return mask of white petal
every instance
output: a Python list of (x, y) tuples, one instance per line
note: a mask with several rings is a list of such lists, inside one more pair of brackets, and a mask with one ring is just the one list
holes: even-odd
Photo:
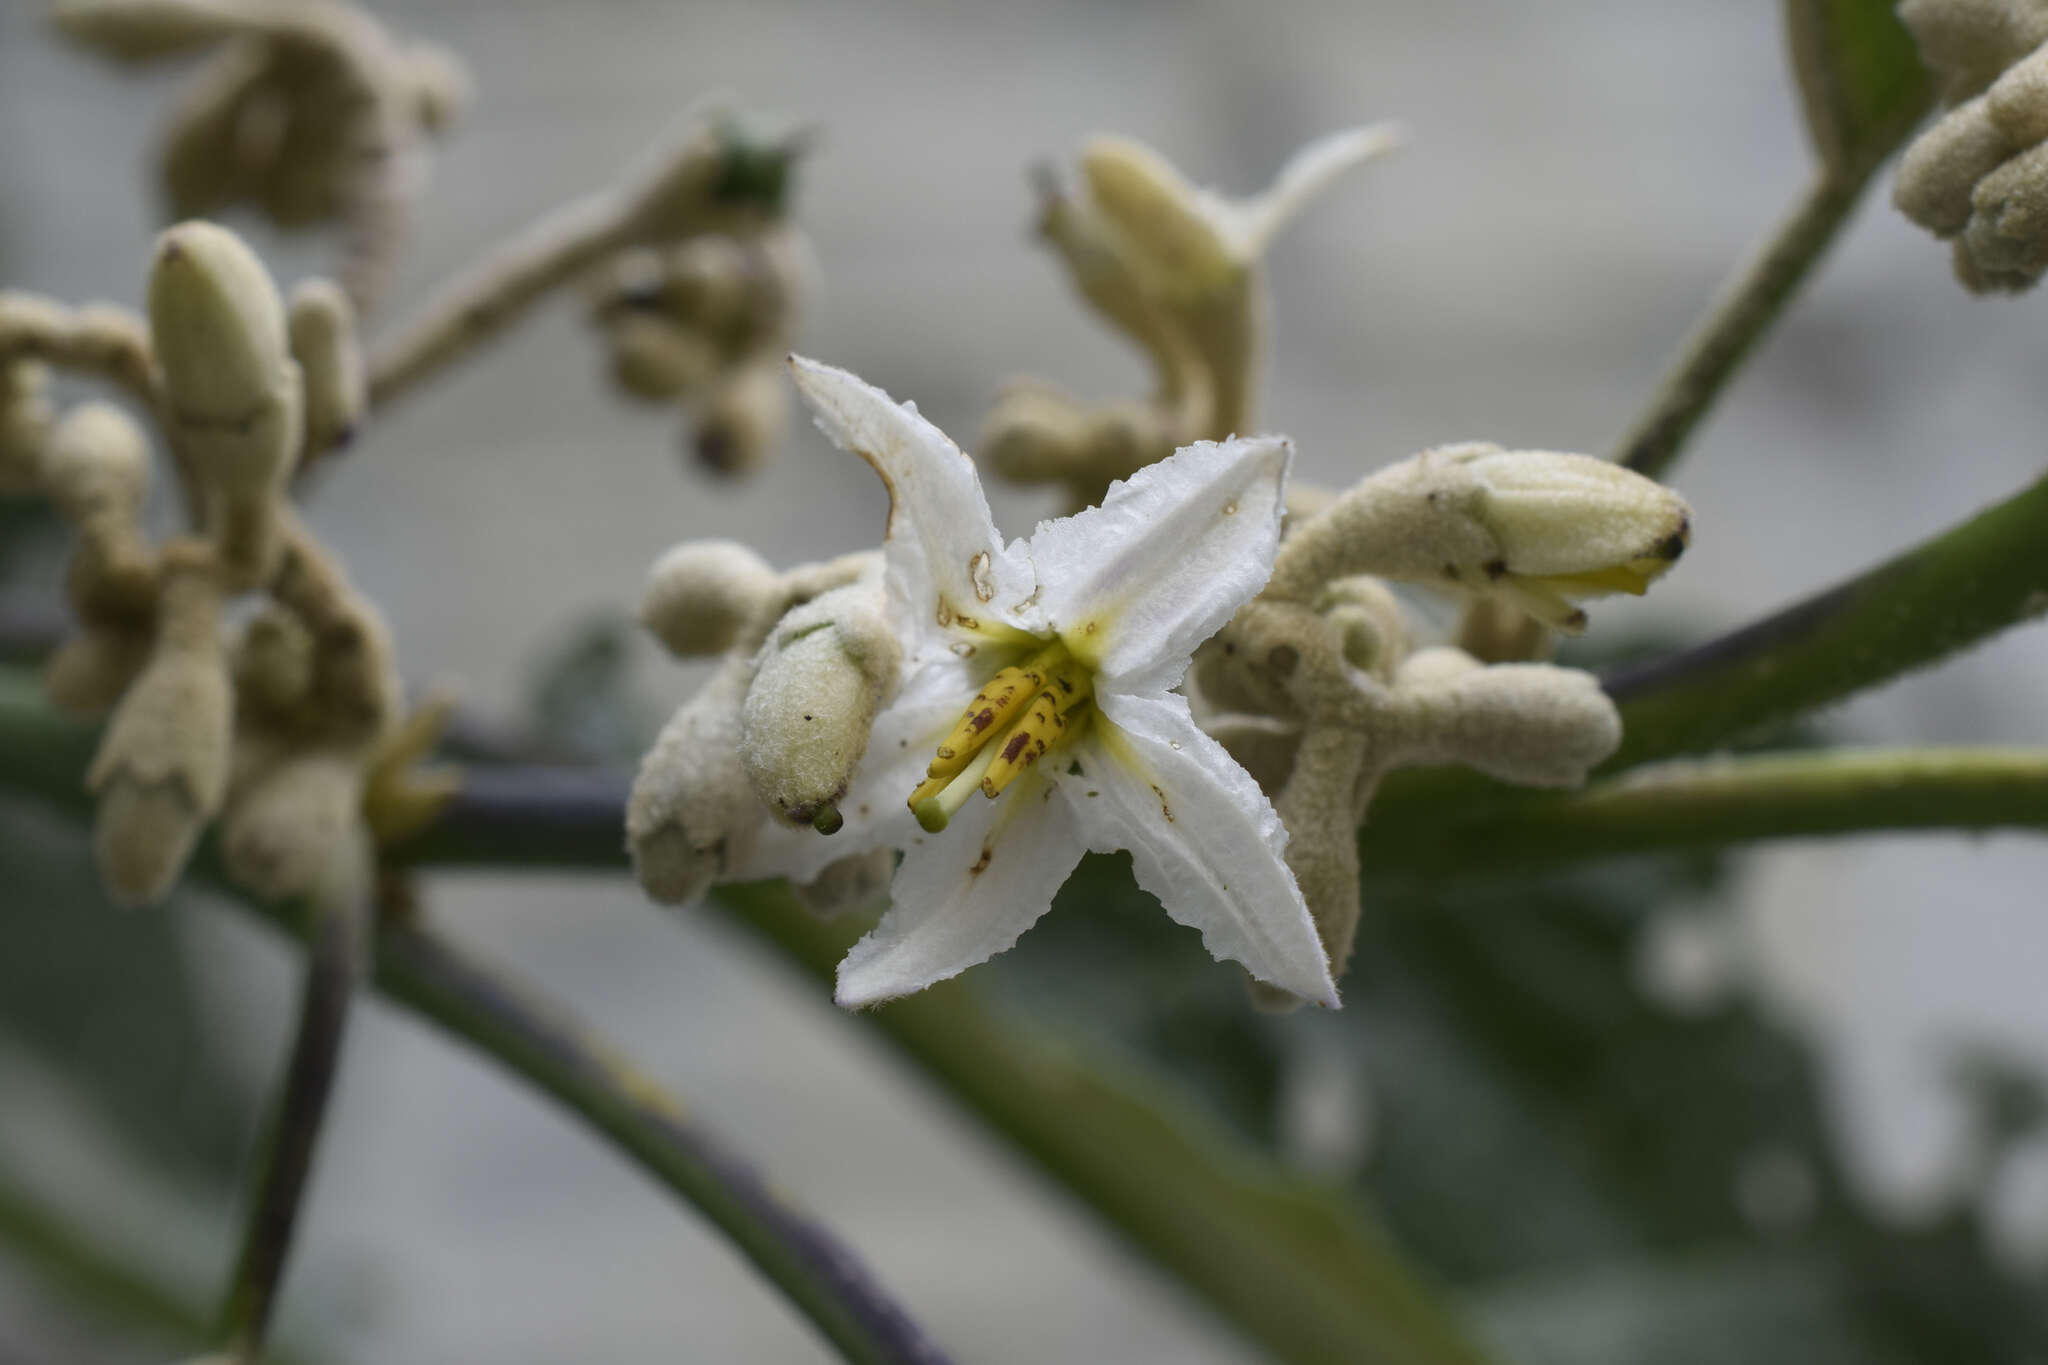
[(886, 393), (846, 371), (793, 355), (790, 360), (797, 387), (816, 413), (818, 427), (837, 444), (865, 459), (883, 480), (892, 500), (885, 547), (894, 597), (918, 623), (962, 624), (970, 631), (1023, 624), (1016, 605), (1030, 600), (1035, 587), (1029, 559), (1002, 544), (972, 460), (909, 403), (895, 403)]
[(1285, 475), (1292, 444), (1280, 436), (1194, 444), (1112, 486), (1103, 503), (1066, 519), (1042, 523), (1028, 544), (1041, 588), (1039, 605), (1048, 626), (1098, 671), (1098, 683), (1136, 692), (1164, 691), (1177, 683), (1195, 646), (1213, 634), (1268, 581), (1279, 536)]
[(973, 796), (946, 830), (912, 847), (900, 866), (892, 889), (893, 904), (874, 930), (853, 947), (839, 967), (835, 999), (842, 1007), (857, 1008), (920, 990), (1006, 950), (1043, 915), (1084, 851), (1066, 803), (1055, 797), (1053, 783), (1035, 773), (1016, 782), (996, 801)]
[(1283, 166), (1267, 190), (1241, 206), (1238, 248), (1246, 260), (1256, 259), (1266, 252), (1274, 236), (1343, 174), (1398, 147), (1405, 137), (1397, 124), (1385, 123), (1341, 131), (1315, 140), (1298, 149)]
[(1240, 962), (1258, 979), (1334, 1008), (1339, 1003), (1319, 936), (1284, 856), (1286, 834), (1269, 800), (1218, 744), (1194, 725), (1185, 698), (1175, 695), (1140, 696), (1098, 693), (1101, 715), (1076, 748), (1081, 775), (1061, 780), (1058, 790), (1076, 810), (1076, 821), (1092, 849), (1131, 851), (1137, 883), (1157, 897), (1173, 920), (1198, 929), (1211, 955)]
[(866, 750), (839, 805), (844, 825), (829, 837), (808, 826), (788, 826), (766, 814), (748, 849), (734, 860), (729, 876), (734, 881), (782, 875), (806, 882), (839, 858), (880, 847), (908, 848), (914, 838), (923, 837), (907, 805), (907, 797), (923, 779), (937, 745), (959, 719), (982, 681), (1012, 659), (1000, 650), (963, 658), (940, 645), (907, 659), (894, 697), (876, 717)]

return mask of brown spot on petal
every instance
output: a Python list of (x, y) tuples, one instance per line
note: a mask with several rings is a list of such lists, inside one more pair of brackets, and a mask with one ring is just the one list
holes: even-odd
[(991, 556), (987, 551), (981, 551), (974, 555), (969, 562), (970, 578), (977, 599), (983, 603), (989, 602), (994, 594), (994, 585), (990, 570)]
[(1157, 784), (1151, 784), (1151, 789), (1160, 803), (1164, 819), (1169, 823), (1174, 823), (1174, 818), (1168, 802), (1162, 789)]
[(970, 876), (979, 876), (991, 864), (993, 853), (992, 845), (984, 844), (978, 859), (968, 870)]

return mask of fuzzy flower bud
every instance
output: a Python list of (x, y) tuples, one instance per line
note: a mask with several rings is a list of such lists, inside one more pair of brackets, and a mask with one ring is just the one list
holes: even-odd
[(1592, 673), (1540, 664), (1484, 665), (1455, 649), (1436, 648), (1418, 652), (1405, 663), (1397, 677), (1395, 694), (1401, 704), (1401, 729), (1415, 747), (1407, 761), (1461, 764), (1505, 781), (1535, 787), (1576, 787), (1619, 746), (1622, 730), (1619, 714)]
[(866, 748), (873, 721), (901, 660), (901, 646), (888, 621), (878, 578), (828, 592), (786, 614), (762, 649), (740, 716), (740, 756), (752, 789), (769, 809), (790, 823), (815, 823), (828, 834), (838, 827), (836, 804)]
[(778, 573), (750, 548), (735, 541), (717, 540), (682, 543), (664, 554), (651, 569), (639, 611), (639, 622), (676, 657), (689, 658), (721, 653), (730, 648), (747, 625), (770, 611), (780, 592)]
[(1281, 600), (1311, 601), (1322, 583), (1356, 573), (1453, 586), (1506, 601), (1568, 634), (1583, 630), (1586, 617), (1571, 600), (1622, 592), (1639, 595), (1681, 555), (1689, 539), (1690, 511), (1677, 495), (1639, 474), (1589, 456), (1544, 452), (1510, 452), (1492, 444), (1477, 443), (1430, 450), (1367, 478), (1292, 535), (1282, 546), (1266, 595)]
[(36, 492), (41, 485), (44, 446), (54, 421), (54, 410), (47, 397), (47, 369), (36, 362), (0, 360), (0, 496), (20, 496)]
[(347, 293), (331, 280), (313, 279), (298, 284), (291, 293), (288, 320), (291, 353), (303, 375), (304, 411), (304, 449), (310, 452), (323, 452), (349, 444), (367, 409), (367, 377), (356, 328), (356, 310)]
[(1978, 97), (1947, 113), (1911, 144), (1902, 157), (1894, 188), (1894, 204), (1909, 220), (1945, 239), (1961, 232), (1971, 219), (1973, 187), (2017, 150), (1991, 118), (1987, 99)]
[(53, 22), (70, 38), (126, 60), (141, 60), (178, 52), (229, 34), (244, 18), (245, 9), (229, 0), (58, 0), (52, 11)]
[(103, 880), (116, 900), (138, 905), (160, 899), (179, 875), (204, 825), (219, 809), (228, 777), (233, 700), (218, 626), (222, 593), (213, 556), (204, 544), (180, 540), (165, 547), (161, 614), (154, 655), (116, 710), (87, 776), (87, 787), (100, 796), (95, 842)]
[(635, 312), (622, 315), (608, 324), (613, 377), (623, 390), (636, 397), (657, 402), (700, 390), (716, 376), (723, 361), (714, 344), (700, 332), (653, 313)]
[(79, 544), (67, 577), (67, 590), (75, 610), (86, 620), (98, 623), (145, 623), (156, 604), (155, 564), (140, 520), (149, 482), (149, 458), (144, 433), (122, 410), (106, 403), (86, 403), (73, 408), (52, 432), (45, 458), (44, 479), (58, 508), (78, 533)]
[(704, 892), (722, 876), (759, 819), (758, 805), (732, 739), (752, 670), (752, 655), (733, 651), (690, 702), (679, 708), (642, 762), (629, 797), (626, 815), (628, 844), (637, 876), (650, 898), (676, 905)]
[(352, 862), (350, 851), (362, 838), (363, 767), (359, 755), (315, 751), (290, 757), (267, 772), (236, 800), (222, 821), (221, 848), (230, 877), (257, 896), (274, 899), (311, 895), (334, 880), (337, 856)]
[(215, 224), (193, 221), (168, 229), (158, 240), (148, 291), (151, 332), (162, 373), (165, 416), (180, 458), (206, 497), (208, 525), (220, 544), (224, 564), (239, 583), (266, 579), (279, 546), (275, 505), (301, 449), (302, 390), (299, 366), (290, 353), (285, 308), (264, 266), (238, 237)]
[(123, 626), (88, 626), (61, 642), (45, 663), (41, 680), (45, 695), (56, 708), (68, 714), (87, 719), (102, 717), (123, 697), (151, 657), (152, 639), (146, 630)]

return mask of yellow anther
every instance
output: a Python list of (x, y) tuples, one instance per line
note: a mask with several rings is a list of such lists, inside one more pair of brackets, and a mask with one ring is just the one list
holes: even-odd
[(988, 747), (997, 754), (981, 783), (982, 792), (993, 799), (1066, 734), (1070, 715), (1088, 704), (1092, 691), (1092, 673), (1076, 663), (1053, 672), (1046, 687), (1037, 694), (1023, 718), (1010, 727), (997, 743)]
[(1022, 663), (999, 671), (977, 694), (954, 729), (942, 742), (928, 768), (929, 778), (947, 778), (961, 771), (981, 748), (1015, 717), (1046, 682), (1049, 675), (1070, 657), (1064, 646), (1056, 643)]

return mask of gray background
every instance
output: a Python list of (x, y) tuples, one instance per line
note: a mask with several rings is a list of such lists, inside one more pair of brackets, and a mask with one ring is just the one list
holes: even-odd
[[(1777, 217), (1807, 172), (1772, 3), (1656, 0), (1219, 4), (494, 3), (440, 0), (386, 11), (468, 57), (481, 97), (441, 154), (394, 311), (490, 241), (625, 164), (696, 95), (716, 87), (824, 127), (798, 201), (826, 277), (801, 345), (882, 384), (967, 440), (1002, 379), (1028, 371), (1104, 397), (1138, 392), (1144, 370), (1088, 317), (1028, 235), (1024, 166), (1107, 129), (1152, 141), (1197, 179), (1247, 192), (1309, 135), (1387, 116), (1410, 124), (1410, 148), (1341, 186), (1277, 245), (1267, 424), (1297, 438), (1304, 476), (1332, 483), (1451, 438), (1598, 452), (1626, 425), (1674, 344), (1734, 260)], [(444, 926), (571, 1001), (853, 1240), (938, 1335), (971, 1360), (1245, 1360), (1249, 1354), (933, 1099), (814, 991), (693, 915), (653, 914), (620, 879), (462, 877), (428, 888)], [(329, 1336), (344, 1361), (818, 1361), (823, 1349), (703, 1227), (549, 1109), (427, 1032), (373, 1003), (353, 1038), (282, 1325)], [(532, 661), (589, 610), (630, 607), (650, 559), (679, 538), (737, 534), (784, 562), (873, 543), (884, 502), (867, 471), (805, 428), (751, 484), (714, 487), (677, 467), (674, 414), (616, 402), (574, 309), (565, 303), (381, 422), (309, 511), (393, 621), (410, 677), (457, 680), (472, 706), (509, 713)], [(1675, 474), (1697, 511), (1695, 548), (1649, 602), (1597, 610), (1596, 631), (1680, 618), (1699, 631), (1744, 621), (1946, 525), (2039, 473), (2045, 300), (1973, 301), (1949, 280), (1945, 255), (1877, 197)], [(1910, 1215), (1946, 1188), (1958, 1117), (1938, 1083), (1941, 1049), (1961, 1035), (1998, 1039), (2048, 1064), (2048, 936), (2039, 845), (2004, 837), (1777, 847), (1747, 860), (1735, 936), (1675, 931), (1658, 963), (1697, 985), (1730, 965), (1825, 1041), (1838, 1116), (1871, 1195)], [(137, 299), (154, 210), (143, 173), (169, 79), (131, 79), (52, 44), (26, 0), (0, 6), (0, 252), (11, 284), (74, 299)], [(0, 1055), (0, 1139), (46, 1174), (49, 1194), (164, 1252), (182, 1282), (208, 1285), (228, 1248), (221, 1214), (130, 1187), (88, 1141), (59, 1079)], [(2042, 742), (2048, 647), (2025, 629), (1970, 658), (1861, 700), (1835, 717), (1841, 735), (1876, 742)], [(220, 1033), (260, 1073), (280, 1054), (294, 980), (287, 956), (231, 915), (199, 912), (180, 927), (211, 977)], [(2001, 1198), (2000, 1235), (2015, 1256), (2048, 1256), (2048, 1163), (2036, 1153)], [(0, 1338), (43, 1330), (29, 1290), (0, 1272)], [(323, 244), (256, 235), (284, 280), (319, 269)], [(1051, 509), (1040, 496), (997, 491), (997, 518), (1014, 533)], [(694, 678), (646, 652), (639, 666), (665, 703), (685, 697)]]

